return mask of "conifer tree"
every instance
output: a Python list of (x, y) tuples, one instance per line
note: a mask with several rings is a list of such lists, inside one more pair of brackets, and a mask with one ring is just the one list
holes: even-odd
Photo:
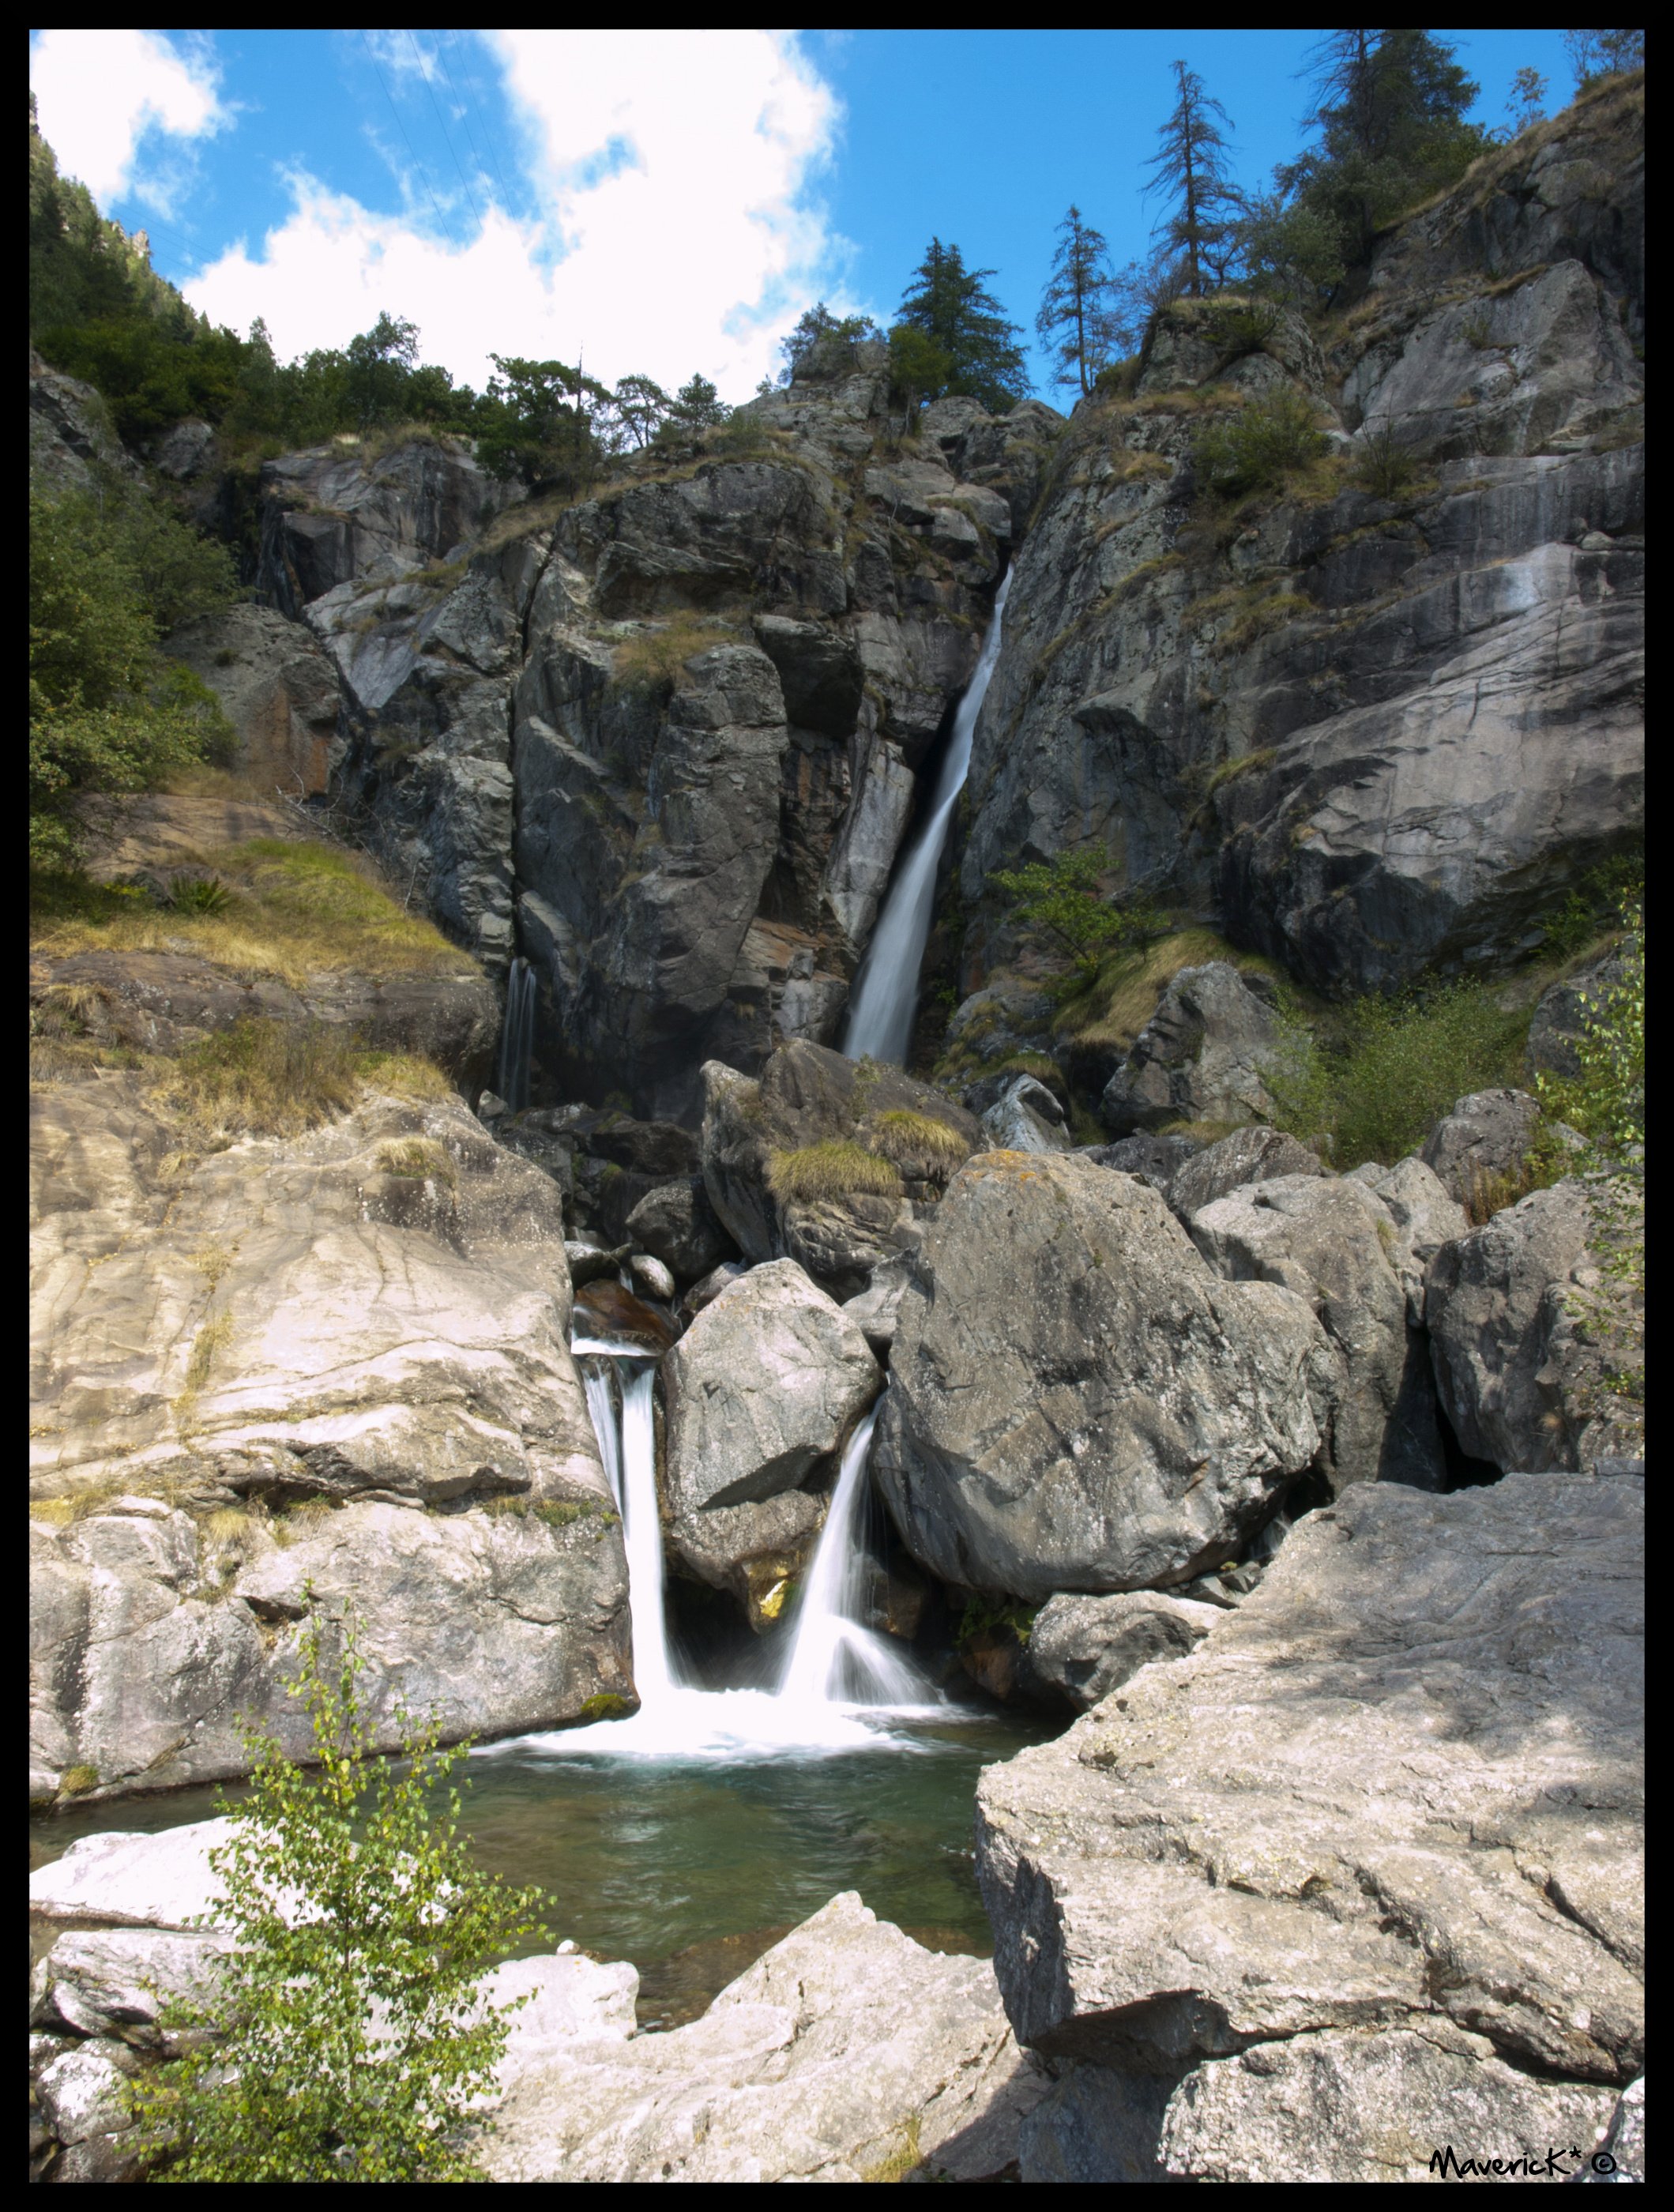
[(1078, 386), (1083, 397), (1092, 391), (1093, 380), (1110, 356), (1112, 277), (1107, 244), (1100, 232), (1083, 222), (1078, 208), (1072, 204), (1058, 231), (1059, 241), (1036, 323), (1038, 335), (1052, 351), (1055, 385)]
[(1233, 127), (1222, 106), (1208, 95), (1202, 77), (1178, 59), (1173, 64), (1178, 96), (1172, 112), (1160, 131), (1160, 149), (1147, 166), (1154, 172), (1147, 193), (1166, 192), (1167, 211), (1157, 232), (1184, 263), (1184, 293), (1196, 299), (1224, 278), (1241, 202), (1228, 173), (1229, 142), (1226, 134)]
[(934, 238), (902, 299), (898, 325), (921, 332), (945, 356), (948, 370), (939, 391), (926, 393), (932, 398), (952, 392), (975, 398), (991, 412), (1005, 412), (1031, 389), (1019, 340), (1021, 327), (1010, 320), (983, 282), (995, 272), (990, 269), (966, 270), (959, 247)]

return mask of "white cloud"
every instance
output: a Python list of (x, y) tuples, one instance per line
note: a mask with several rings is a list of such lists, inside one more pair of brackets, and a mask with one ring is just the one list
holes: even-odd
[[(219, 97), (217, 73), (206, 46), (192, 41), (184, 52), (156, 32), (136, 29), (47, 29), (35, 35), (31, 50), (31, 78), (41, 131), (54, 149), (61, 171), (82, 181), (104, 208), (131, 193), (166, 216), (186, 181), (178, 162), (158, 157), (157, 138), (189, 143), (216, 133), (232, 119)], [(143, 141), (149, 161), (141, 167)]]
[[(281, 356), (344, 342), (385, 307), (419, 324), (424, 356), (479, 386), (490, 372), (488, 351), (576, 361), (607, 381), (640, 371), (673, 387), (699, 369), (736, 400), (778, 366), (778, 340), (819, 292), (843, 305), (835, 275), (849, 252), (809, 193), (831, 146), (840, 107), (789, 33), (734, 31), (514, 31), (488, 35), (523, 137), (526, 169), (545, 219), (523, 225), (497, 208), (466, 246), (437, 240), (405, 216), (378, 216), (310, 178), (294, 176), (295, 212), (253, 255), (240, 244), (184, 288), (195, 306), (240, 330), (263, 314)], [(426, 194), (417, 181), (406, 191), (409, 206), (423, 208)]]

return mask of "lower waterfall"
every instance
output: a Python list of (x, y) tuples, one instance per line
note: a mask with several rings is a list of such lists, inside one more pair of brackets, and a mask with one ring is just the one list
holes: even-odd
[(496, 1072), (499, 1094), (512, 1112), (521, 1111), (529, 1105), (536, 994), (535, 972), (528, 960), (518, 957), (511, 963)]
[(888, 1720), (946, 1717), (947, 1707), (906, 1657), (854, 1617), (863, 1603), (867, 1558), (861, 1544), (867, 1462), (876, 1412), (861, 1422), (844, 1450), (828, 1515), (804, 1582), (789, 1656), (778, 1690), (705, 1690), (681, 1681), (666, 1629), (663, 1547), (656, 1491), (654, 1402), (655, 1366), (634, 1347), (581, 1338), (573, 1345), (607, 1478), (622, 1514), (629, 1575), (634, 1677), (641, 1707), (630, 1717), (520, 1738), (520, 1746), (559, 1753), (735, 1757), (787, 1749), (832, 1750), (889, 1744)]

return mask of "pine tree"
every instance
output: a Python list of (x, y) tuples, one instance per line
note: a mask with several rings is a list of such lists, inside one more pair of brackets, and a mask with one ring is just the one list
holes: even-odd
[(700, 373), (695, 374), (676, 393), (671, 410), (671, 419), (687, 430), (694, 431), (717, 426), (726, 421), (732, 411), (727, 404), (720, 401), (715, 386)]
[(1228, 173), (1229, 142), (1225, 133), (1233, 127), (1222, 106), (1208, 95), (1202, 79), (1182, 61), (1175, 61), (1178, 102), (1159, 134), (1160, 149), (1147, 165), (1154, 173), (1146, 193), (1166, 192), (1169, 210), (1157, 233), (1184, 260), (1184, 293), (1196, 299), (1224, 277), (1241, 201)]
[(1112, 277), (1107, 244), (1100, 232), (1083, 222), (1079, 209), (1072, 204), (1057, 233), (1060, 240), (1036, 322), (1037, 333), (1052, 351), (1055, 385), (1078, 386), (1083, 397), (1091, 392), (1094, 379), (1111, 355)]
[(945, 357), (949, 368), (939, 391), (926, 394), (931, 398), (951, 392), (976, 398), (991, 412), (1005, 412), (1030, 391), (1018, 325), (1011, 321), (982, 281), (995, 273), (991, 269), (966, 270), (959, 247), (934, 238), (902, 299), (898, 325), (920, 331)]

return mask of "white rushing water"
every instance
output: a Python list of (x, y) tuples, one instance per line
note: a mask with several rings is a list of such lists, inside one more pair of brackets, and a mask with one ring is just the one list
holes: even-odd
[(496, 1077), (499, 1094), (511, 1110), (519, 1112), (528, 1106), (536, 996), (534, 969), (527, 960), (519, 957), (512, 962), (508, 977)]
[[(582, 1339), (574, 1343), (606, 1471), (621, 1507), (629, 1575), (634, 1677), (641, 1709), (629, 1718), (518, 1738), (484, 1750), (660, 1757), (752, 1757), (789, 1750), (828, 1751), (910, 1742), (889, 1733), (889, 1719), (947, 1717), (946, 1708), (908, 1662), (852, 1616), (864, 1601), (867, 1561), (860, 1541), (874, 1416), (861, 1424), (843, 1455), (827, 1519), (806, 1580), (790, 1656), (778, 1692), (742, 1689), (709, 1692), (680, 1681), (666, 1631), (663, 1546), (656, 1498), (653, 1397), (655, 1367), (632, 1346)], [(619, 1430), (612, 1380), (606, 1362), (614, 1368), (622, 1396)]]
[(910, 1042), (922, 966), (931, 926), (937, 872), (959, 797), (969, 769), (975, 725), (998, 657), (1004, 608), (1012, 580), (1009, 569), (1001, 583), (976, 669), (957, 710), (953, 734), (934, 793), (931, 811), (891, 882), (854, 994), (842, 1050), (848, 1057), (903, 1065)]

